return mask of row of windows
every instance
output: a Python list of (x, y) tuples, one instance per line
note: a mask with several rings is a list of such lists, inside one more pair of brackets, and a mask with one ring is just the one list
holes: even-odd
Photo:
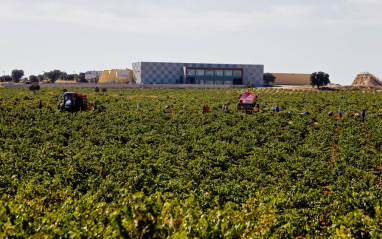
[(231, 85), (233, 84), (232, 80), (225, 81), (221, 80), (196, 80), (193, 82), (191, 83), (198, 84), (208, 84), (225, 85)]
[(237, 77), (241, 77), (242, 75), (242, 71), (238, 70), (211, 70), (193, 69), (187, 69), (187, 76), (227, 76), (231, 77), (232, 76)]

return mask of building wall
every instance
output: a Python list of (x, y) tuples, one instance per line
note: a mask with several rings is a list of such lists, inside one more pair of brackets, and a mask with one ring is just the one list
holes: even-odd
[(117, 72), (117, 77), (126, 77), (127, 79), (128, 75), (128, 69), (118, 69), (116, 70)]
[(113, 69), (111, 71), (110, 69), (109, 75), (107, 81), (109, 81), (116, 82), (117, 78), (117, 70)]
[(133, 70), (130, 70), (129, 68), (128, 73), (128, 81), (130, 81), (130, 83), (133, 79)]
[(100, 78), (100, 76), (101, 76), (103, 72), (101, 71), (88, 71), (86, 72), (85, 73), (85, 79), (93, 79)]
[(117, 83), (125, 83), (133, 78), (133, 71), (129, 69), (113, 69), (111, 70), (104, 70), (98, 82), (99, 83), (105, 83), (109, 81)]
[(108, 81), (109, 72), (108, 70), (104, 70), (98, 82), (99, 83), (106, 83), (107, 79)]
[(243, 84), (247, 84), (247, 82), (253, 82), (253, 86), (263, 86), (263, 75), (264, 65), (255, 65), (233, 64), (214, 64), (192, 63), (179, 63), (157, 62), (137, 62), (133, 64), (133, 76), (137, 84), (150, 84), (154, 83), (163, 84), (170, 84), (185, 83), (185, 73), (182, 67), (200, 67), (223, 68), (243, 68)]
[(312, 74), (302, 74), (284, 73), (270, 73), (272, 74), (276, 77), (274, 85), (310, 85), (310, 75)]

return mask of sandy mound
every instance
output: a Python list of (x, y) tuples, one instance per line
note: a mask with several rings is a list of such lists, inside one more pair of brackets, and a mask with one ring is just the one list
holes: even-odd
[(382, 86), (382, 83), (380, 82), (378, 78), (371, 74), (358, 74), (354, 81), (353, 80), (352, 86), (366, 86), (370, 87), (377, 86)]

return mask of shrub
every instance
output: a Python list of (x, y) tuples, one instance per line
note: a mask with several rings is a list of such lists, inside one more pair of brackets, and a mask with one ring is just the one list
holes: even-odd
[(33, 83), (29, 86), (29, 90), (34, 92), (35, 94), (36, 92), (36, 91), (40, 90), (40, 87), (38, 83), (35, 82)]

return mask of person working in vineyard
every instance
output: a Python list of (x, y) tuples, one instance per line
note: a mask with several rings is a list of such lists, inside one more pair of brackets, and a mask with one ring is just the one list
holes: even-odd
[(342, 107), (339, 107), (338, 115), (339, 115), (341, 119), (342, 117), (343, 112), (341, 108)]
[(202, 114), (205, 114), (206, 112), (206, 107), (203, 103), (202, 108)]
[(41, 99), (38, 104), (38, 108), (41, 109), (42, 108), (42, 104)]
[(206, 113), (209, 113), (210, 109), (211, 108), (207, 105), (205, 106), (206, 110)]
[(65, 108), (65, 102), (63, 99), (60, 104), (60, 108), (59, 111), (62, 112)]
[(259, 105), (257, 103), (254, 108), (254, 112), (256, 113), (259, 112)]
[(173, 113), (173, 111), (172, 111), (170, 106), (168, 104), (165, 108), (165, 110), (171, 113)]
[(277, 104), (275, 110), (276, 114), (279, 114), (279, 110), (280, 111), (278, 106)]
[(363, 108), (361, 114), (361, 120), (363, 124), (365, 121), (365, 111)]
[(223, 105), (222, 108), (223, 111), (228, 111), (228, 103), (227, 103)]
[(141, 102), (138, 102), (137, 107), (139, 110), (141, 107)]

